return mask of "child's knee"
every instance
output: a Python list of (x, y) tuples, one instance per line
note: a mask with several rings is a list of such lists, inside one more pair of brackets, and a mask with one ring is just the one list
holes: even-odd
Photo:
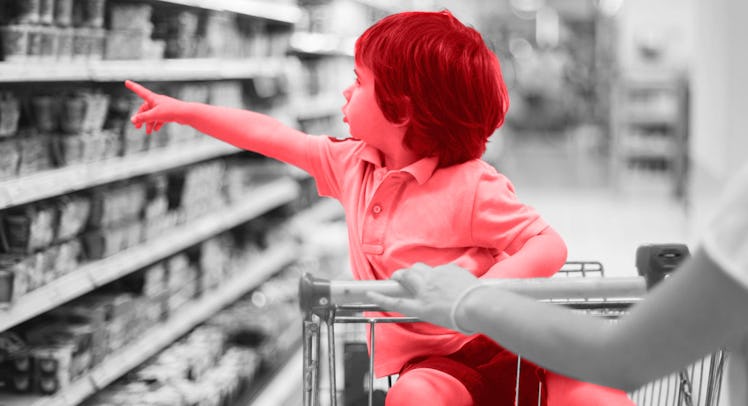
[(413, 370), (398, 378), (394, 385), (389, 389), (386, 399), (386, 406), (395, 406), (412, 405), (421, 402), (430, 406), (472, 406), (472, 399), (470, 393), (458, 380), (443, 372), (424, 368)]
[(559, 375), (548, 373), (546, 381), (548, 392), (548, 406), (635, 406), (634, 402), (630, 399), (626, 393), (620, 390), (575, 380)]

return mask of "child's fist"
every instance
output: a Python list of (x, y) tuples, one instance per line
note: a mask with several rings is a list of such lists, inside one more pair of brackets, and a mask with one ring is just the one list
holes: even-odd
[(155, 93), (141, 85), (133, 81), (127, 80), (124, 85), (143, 99), (143, 103), (133, 117), (131, 117), (131, 122), (139, 129), (144, 123), (146, 126), (146, 133), (149, 134), (160, 129), (165, 122), (179, 122), (180, 113), (184, 102), (167, 96)]

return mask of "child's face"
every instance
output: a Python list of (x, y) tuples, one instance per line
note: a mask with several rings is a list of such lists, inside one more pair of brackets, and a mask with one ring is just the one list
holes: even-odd
[(383, 114), (377, 103), (374, 89), (375, 79), (372, 72), (364, 66), (355, 63), (356, 81), (342, 92), (347, 102), (342, 109), (344, 116), (344, 122), (348, 123), (352, 137), (363, 141), (381, 150), (386, 151), (386, 145), (392, 142), (392, 134), (399, 126), (388, 121)]

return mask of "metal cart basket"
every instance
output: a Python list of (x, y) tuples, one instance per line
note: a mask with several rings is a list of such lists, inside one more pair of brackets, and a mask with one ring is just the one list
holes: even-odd
[[(336, 323), (350, 339), (362, 342), (365, 337), (365, 328), (352, 329), (357, 337), (350, 338), (351, 325), (370, 326), (369, 339), (372, 356), (368, 358), (367, 384), (361, 379), (361, 387), (368, 392), (368, 399), (363, 400), (370, 406), (374, 405), (374, 389), (373, 356), (376, 346), (374, 325), (378, 323), (404, 323), (420, 321), (411, 317), (363, 317), (361, 312), (379, 310), (376, 306), (366, 304), (366, 291), (375, 291), (396, 296), (404, 293), (400, 285), (393, 281), (375, 281), (325, 280), (306, 274), (300, 280), (300, 303), (303, 313), (303, 406), (362, 404), (345, 398), (346, 393), (337, 388), (337, 381), (341, 379), (336, 353), (339, 349), (336, 339)], [(568, 262), (560, 272), (551, 278), (526, 279), (484, 280), (483, 283), (494, 285), (541, 300), (552, 302), (609, 319), (613, 322), (646, 293), (650, 280), (644, 277), (603, 277), (603, 266), (598, 262)], [(636, 404), (642, 406), (712, 406), (718, 404), (725, 357), (724, 351), (718, 351), (693, 364), (684, 370), (646, 385), (629, 395)], [(320, 339), (322, 331), (327, 331), (327, 348), (322, 348)], [(329, 390), (329, 397), (322, 395), (321, 376)], [(515, 389), (519, 391), (519, 369)], [(328, 369), (326, 377), (321, 373)]]

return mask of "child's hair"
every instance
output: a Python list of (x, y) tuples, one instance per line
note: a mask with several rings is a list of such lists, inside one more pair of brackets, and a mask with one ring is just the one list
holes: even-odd
[(475, 29), (465, 26), (447, 10), (439, 12), (404, 12), (385, 17), (366, 30), (357, 40), (355, 52), (356, 63), (371, 70), (375, 78), (375, 92), (378, 104), (387, 119), (394, 123), (402, 122), (409, 115), (410, 121), (403, 143), (422, 157), (437, 156), (441, 168), (481, 157), (485, 151), (488, 138), (502, 124), (509, 105), (508, 93), (502, 77), (498, 59)]

